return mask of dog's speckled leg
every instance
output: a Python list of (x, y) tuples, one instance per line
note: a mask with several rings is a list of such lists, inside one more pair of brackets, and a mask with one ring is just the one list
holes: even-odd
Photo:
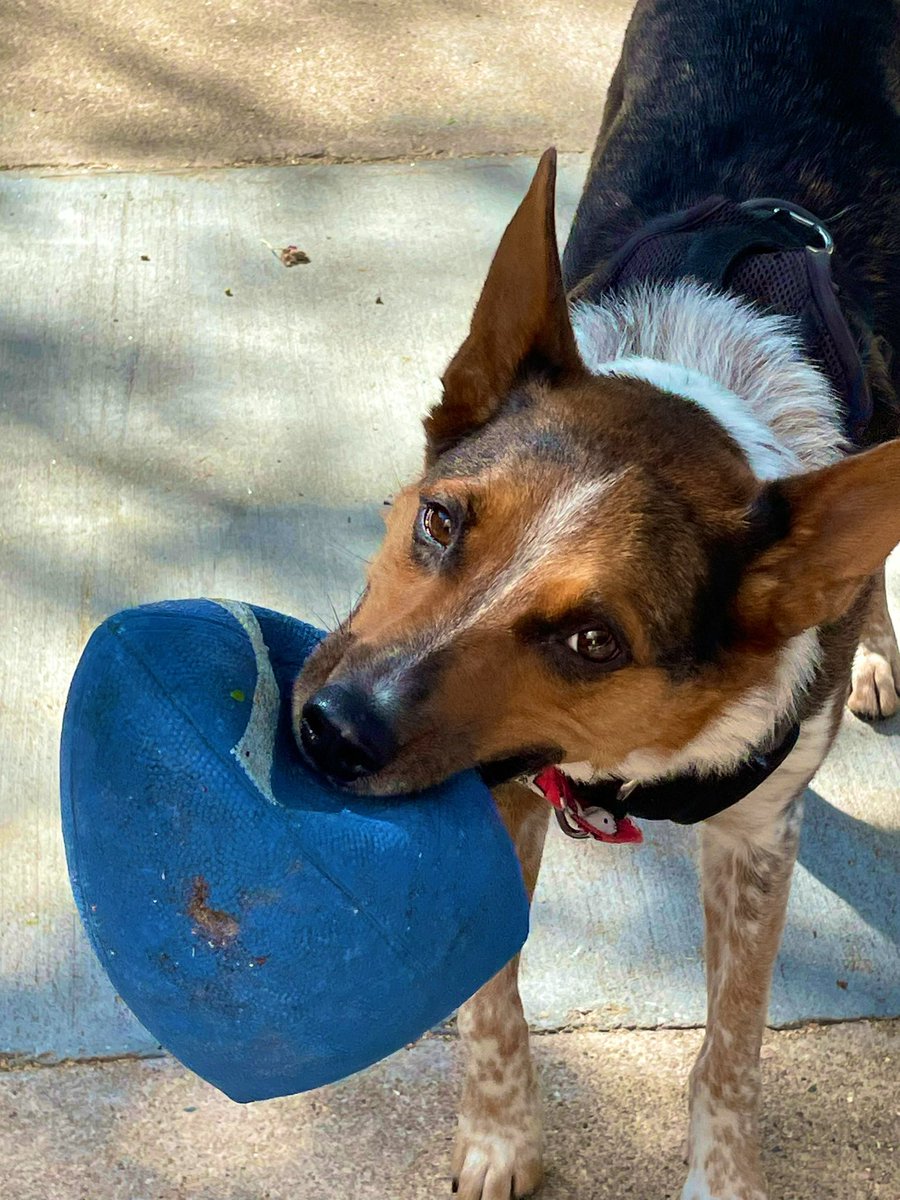
[[(459, 1009), (458, 1025), (467, 1063), (453, 1162), (454, 1187), (461, 1200), (502, 1200), (529, 1195), (539, 1186), (542, 1175), (542, 1128), (540, 1102), (529, 1047), (529, 1036), (518, 991), (518, 956)], [(513, 784), (496, 789), (495, 798), (518, 851), (529, 896), (535, 886), (550, 810), (548, 805), (524, 787)]]
[(708, 1012), (706, 1037), (690, 1078), (689, 1174), (681, 1200), (766, 1200), (767, 1192), (760, 1159), (759, 1132), (760, 1078), (759, 1055), (766, 1017), (772, 970), (782, 931), (802, 814), (802, 792), (827, 750), (836, 722), (832, 707), (806, 722), (794, 750), (780, 770), (737, 806), (706, 822), (701, 831), (703, 900), (706, 925)]
[(705, 1042), (691, 1075), (690, 1094), (689, 1176), (681, 1200), (765, 1200), (767, 1194), (760, 1161), (758, 1119), (760, 1096), (759, 1054), (767, 1007), (771, 971), (780, 938), (796, 847), (796, 836), (786, 832), (777, 850), (725, 844), (706, 828), (702, 833), (704, 905), (707, 925), (708, 1021)]
[(854, 659), (852, 671), (852, 687), (848, 705), (852, 712), (863, 719), (874, 720), (892, 715), (897, 711), (900, 698), (900, 652), (887, 603), (884, 573), (882, 571), (872, 591), (867, 617)]

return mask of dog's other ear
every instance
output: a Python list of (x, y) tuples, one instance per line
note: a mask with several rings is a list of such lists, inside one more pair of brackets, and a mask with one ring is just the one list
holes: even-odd
[(443, 375), (443, 400), (433, 408), (425, 421), (428, 463), (491, 417), (516, 380), (540, 372), (554, 381), (583, 371), (567, 311), (555, 230), (555, 206), (556, 150), (550, 148), (542, 156), (529, 190), (502, 237), (473, 316), (469, 334)]
[(763, 641), (794, 635), (806, 629), (834, 621), (847, 611), (864, 582), (876, 572), (900, 539), (900, 440), (896, 440), (828, 467), (767, 485), (769, 507), (786, 509), (787, 533), (748, 566), (736, 597), (736, 618), (744, 633)]

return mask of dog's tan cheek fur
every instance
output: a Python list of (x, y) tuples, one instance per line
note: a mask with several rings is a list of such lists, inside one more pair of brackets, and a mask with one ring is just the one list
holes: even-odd
[[(614, 771), (633, 751), (648, 751), (663, 757), (673, 754), (697, 737), (727, 706), (737, 703), (748, 689), (763, 686), (774, 676), (776, 654), (750, 653), (732, 655), (726, 669), (705, 672), (695, 681), (676, 682), (662, 669), (629, 667), (583, 685), (560, 678), (537, 650), (523, 645), (508, 631), (475, 628), (449, 645), (438, 684), (417, 713), (418, 735), (428, 741), (429, 770), (437, 776), (471, 764), (457, 759), (462, 742), (469, 746), (474, 761), (483, 761), (537, 746), (559, 746), (568, 761), (590, 761), (600, 770)], [(411, 577), (407, 587), (397, 587), (398, 570), (390, 565), (391, 586), (381, 589), (376, 581), (353, 622), (354, 650), (365, 655), (366, 647), (390, 645), (391, 632), (409, 635), (422, 622), (416, 610), (428, 607), (434, 591), (427, 582)], [(307, 696), (339, 664), (351, 641), (337, 641), (300, 679)]]
[(454, 730), (465, 728), (480, 760), (502, 757), (521, 748), (546, 745), (560, 747), (568, 761), (588, 761), (601, 770), (614, 771), (632, 752), (645, 749), (664, 757), (675, 753), (694, 739), (730, 705), (736, 703), (749, 688), (763, 686), (775, 673), (775, 657), (754, 654), (734, 657), (727, 671), (718, 671), (699, 682), (674, 682), (663, 670), (631, 667), (598, 679), (595, 684), (573, 684), (559, 678), (531, 652), (519, 651), (511, 640), (481, 638), (447, 670), (428, 706), (449, 746), (453, 746)]

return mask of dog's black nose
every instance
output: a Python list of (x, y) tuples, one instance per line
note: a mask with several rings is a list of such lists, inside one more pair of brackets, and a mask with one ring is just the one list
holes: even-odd
[(349, 783), (374, 773), (388, 764), (396, 754), (397, 746), (395, 737), (385, 717), (378, 710), (372, 696), (340, 684), (328, 684), (314, 695), (302, 708), (299, 738), (303, 749), (313, 765), (323, 773), (339, 782)]

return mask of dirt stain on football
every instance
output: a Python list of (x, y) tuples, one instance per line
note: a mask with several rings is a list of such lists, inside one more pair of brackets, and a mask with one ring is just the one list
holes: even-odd
[(194, 931), (216, 948), (221, 949), (230, 945), (238, 935), (240, 928), (238, 920), (227, 912), (213, 908), (208, 904), (210, 886), (203, 876), (197, 876), (192, 880), (187, 912), (194, 924)]

